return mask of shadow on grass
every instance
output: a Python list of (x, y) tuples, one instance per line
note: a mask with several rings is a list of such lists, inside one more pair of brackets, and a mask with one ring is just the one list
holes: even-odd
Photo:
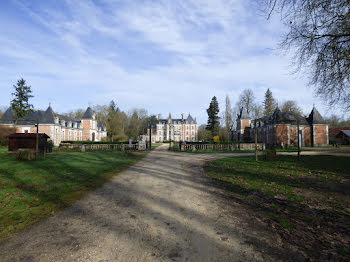
[[(5, 230), (9, 227), (11, 232), (15, 232), (17, 227), (20, 229), (37, 221), (37, 217), (48, 216), (51, 211), (55, 211), (71, 204), (91, 190), (100, 186), (118, 172), (128, 167), (143, 157), (142, 155), (138, 156), (131, 155), (118, 152), (119, 153), (104, 153), (56, 154), (48, 155), (46, 160), (30, 161), (16, 161), (13, 155), (2, 155), (0, 165), (0, 188), (2, 188), (2, 195), (0, 191), (0, 218), (2, 217), (0, 225), (4, 234)], [(42, 206), (43, 212), (39, 211)], [(24, 214), (21, 210), (25, 210)]]
[[(334, 172), (340, 180), (350, 177), (346, 170), (349, 165), (349, 157), (321, 156), (303, 156), (303, 161), (296, 163), (295, 157), (287, 156), (279, 156), (279, 160), (270, 162), (262, 161), (256, 162), (251, 158), (231, 158), (221, 159), (208, 163), (205, 169), (215, 182), (229, 191), (234, 199), (254, 212), (265, 220), (278, 225), (277, 229), (287, 239), (296, 245), (317, 248), (321, 246), (325, 249), (344, 250), (344, 243), (349, 243), (350, 227), (350, 215), (345, 210), (348, 203), (332, 204), (327, 197), (335, 192), (340, 199), (349, 200), (349, 183), (337, 183), (330, 179), (323, 181), (314, 176), (302, 176), (303, 172), (309, 171), (317, 176), (320, 172), (327, 175), (327, 172)], [(325, 196), (325, 200), (316, 199), (318, 205), (309, 205), (307, 195), (306, 200), (293, 198), (293, 192), (295, 188), (311, 189)], [(268, 190), (276, 188), (275, 193)], [(293, 173), (293, 169), (297, 169), (298, 173)], [(286, 165), (280, 166), (283, 161)], [(270, 189), (265, 187), (271, 185)], [(282, 193), (278, 190), (282, 188)]]

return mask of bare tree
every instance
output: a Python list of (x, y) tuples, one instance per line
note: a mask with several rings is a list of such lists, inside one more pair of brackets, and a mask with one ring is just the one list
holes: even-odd
[(5, 107), (1, 106), (0, 107), (0, 119), (4, 113), (5, 113), (6, 109)]
[(225, 114), (224, 112), (225, 126), (226, 130), (228, 133), (232, 124), (233, 115), (232, 114), (232, 108), (230, 99), (228, 95), (226, 95), (225, 104)]
[(198, 127), (198, 137), (199, 141), (211, 141), (212, 137), (211, 131), (206, 128), (206, 125), (203, 124)]
[(237, 103), (237, 107), (240, 108), (244, 107), (243, 108), (243, 110), (245, 110), (249, 115), (252, 111), (253, 112), (255, 104), (255, 96), (252, 90), (250, 89), (245, 89), (241, 94)]
[(306, 68), (309, 75), (309, 84), (314, 86), (316, 93), (331, 105), (339, 104), (344, 106), (344, 110), (350, 110), (350, 4), (349, 0), (259, 0), (264, 2), (265, 10), (269, 18), (273, 12), (279, 12), (284, 23), (290, 29), (284, 37), (280, 44), (282, 49), (295, 51), (293, 61), (297, 65), (296, 72)]
[(302, 109), (297, 105), (296, 101), (290, 100), (288, 100), (283, 103), (282, 102), (281, 109), (282, 112), (287, 111), (291, 111), (296, 113), (300, 115), (303, 115)]

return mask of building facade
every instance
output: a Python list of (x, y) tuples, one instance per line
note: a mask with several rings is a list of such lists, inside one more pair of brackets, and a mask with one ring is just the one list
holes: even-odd
[[(151, 138), (153, 143), (157, 142), (161, 143), (165, 141), (186, 141), (190, 142), (190, 141), (194, 142), (198, 140), (198, 128), (196, 119), (193, 119), (190, 113), (185, 120), (182, 113), (182, 118), (173, 119), (170, 113), (168, 119), (162, 119), (158, 115), (157, 124), (151, 128), (152, 132)], [(145, 140), (149, 140), (149, 129), (147, 136), (144, 136)]]
[[(101, 121), (97, 122), (96, 115), (89, 106), (81, 119), (73, 119), (56, 113), (55, 114), (50, 105), (46, 111), (39, 110), (33, 112), (18, 120), (16, 124), (16, 133), (37, 133), (37, 128), (35, 125), (37, 119), (39, 122), (39, 133), (44, 133), (50, 137), (50, 138), (56, 147), (63, 141), (100, 141), (105, 137), (107, 137), (107, 132)], [(6, 110), (6, 111), (0, 120), (0, 125), (14, 126), (14, 123), (12, 119), (15, 119), (14, 114), (11, 107)]]
[(256, 121), (257, 138), (259, 143), (264, 143), (270, 145), (297, 146), (298, 140), (298, 124), (299, 126), (299, 138), (301, 146), (323, 146), (328, 145), (329, 141), (328, 134), (328, 126), (325, 122), (320, 114), (315, 107), (312, 110), (308, 117), (303, 117), (294, 112), (290, 111), (281, 112), (279, 108), (277, 107), (272, 115), (263, 117), (252, 121), (249, 117), (249, 115), (241, 111), (237, 118), (237, 128), (231, 133), (233, 140), (251, 142), (255, 141), (255, 123)]

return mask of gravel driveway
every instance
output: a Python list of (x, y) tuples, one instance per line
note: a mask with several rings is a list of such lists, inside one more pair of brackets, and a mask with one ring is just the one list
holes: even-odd
[(250, 216), (248, 211), (231, 199), (203, 173), (202, 166), (206, 160), (217, 158), (221, 154), (189, 154), (170, 152), (166, 150), (166, 146), (162, 146), (150, 153), (141, 161), (70, 207), (31, 228), (0, 246), (0, 261), (199, 261), (270, 261), (296, 259), (296, 254), (286, 251), (279, 236), (267, 231), (256, 219)]

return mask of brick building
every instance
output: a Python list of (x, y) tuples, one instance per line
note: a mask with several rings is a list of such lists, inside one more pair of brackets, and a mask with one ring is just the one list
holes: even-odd
[[(57, 146), (63, 141), (71, 140), (72, 141), (98, 141), (107, 136), (107, 132), (102, 123), (97, 121), (96, 116), (92, 109), (89, 106), (81, 119), (73, 119), (56, 113), (55, 114), (50, 105), (46, 111), (38, 110), (33, 112), (18, 120), (16, 126), (16, 133), (36, 133), (35, 121), (31, 120), (39, 120), (39, 133), (44, 133), (49, 136), (53, 143)], [(0, 125), (15, 126), (11, 119), (15, 118), (11, 107), (6, 110), (6, 111), (0, 120)]]
[(304, 117), (294, 112), (290, 111), (281, 112), (279, 108), (277, 107), (271, 116), (265, 116), (259, 119), (252, 121), (247, 113), (243, 113), (243, 107), (237, 117), (237, 126), (236, 130), (232, 131), (232, 140), (252, 142), (255, 138), (255, 133), (254, 122), (257, 121), (257, 137), (259, 143), (264, 143), (267, 145), (281, 145), (283, 141), (283, 146), (297, 146), (298, 137), (297, 132), (297, 122), (299, 122), (300, 140), (302, 146), (321, 146), (328, 145), (328, 126), (325, 122), (320, 114), (315, 107), (312, 110), (308, 117)]

